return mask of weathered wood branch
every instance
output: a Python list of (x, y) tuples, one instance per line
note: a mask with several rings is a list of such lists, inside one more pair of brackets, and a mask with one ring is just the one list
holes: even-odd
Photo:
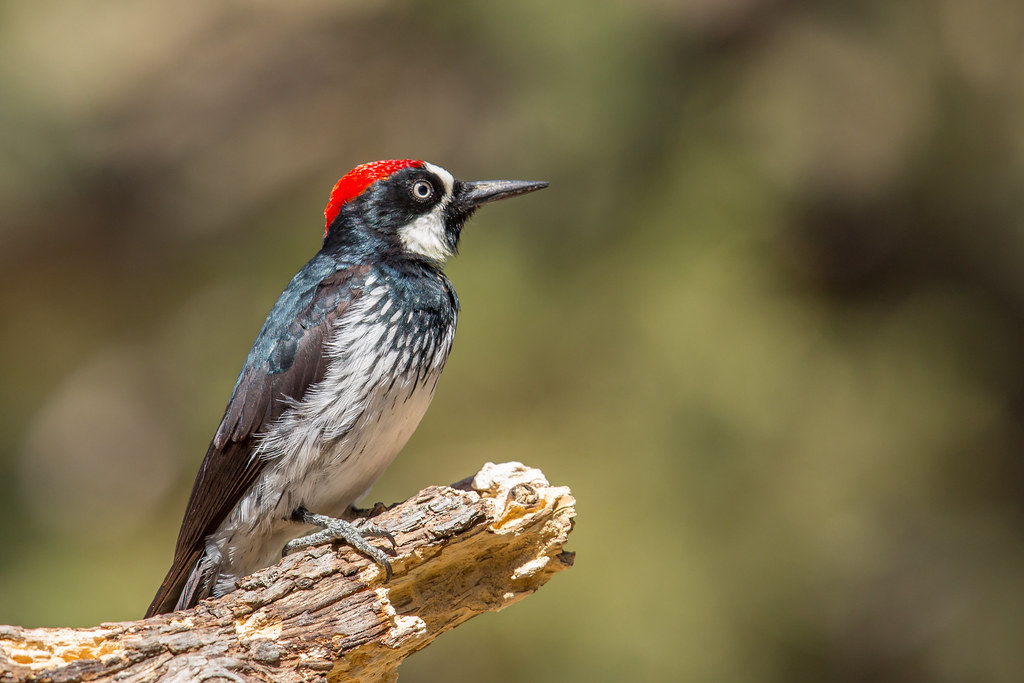
[(499, 610), (534, 592), (554, 574), (572, 565), (573, 555), (562, 550), (572, 526), (575, 502), (568, 488), (550, 486), (540, 471), (516, 463), (488, 464), (474, 477), (449, 487), (433, 486), (379, 514), (374, 520), (395, 535), (398, 545), (392, 560), (395, 577), (385, 585), (381, 569), (349, 549), (323, 546), (283, 558), (280, 563), (244, 579), (235, 592), (185, 611), (132, 622), (108, 623), (90, 629), (0, 627), (0, 682), (41, 681), (176, 681), (222, 680), (239, 681), (394, 681), (400, 661), (444, 632), (480, 613)]

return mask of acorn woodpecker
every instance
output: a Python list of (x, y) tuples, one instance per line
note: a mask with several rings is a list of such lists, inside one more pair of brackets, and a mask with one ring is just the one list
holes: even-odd
[(354, 501), (367, 491), (409, 439), (429, 405), (452, 343), (460, 303), (442, 268), (457, 251), (463, 225), (481, 204), (545, 188), (546, 182), (498, 180), (463, 183), (438, 166), (419, 160), (389, 160), (360, 165), (337, 181), (325, 210), (326, 224), (322, 249), (296, 274), (269, 313), (249, 353), (192, 489), (175, 549), (173, 563), (148, 610), (147, 616), (192, 607), (201, 599), (231, 592), (238, 579), (276, 562), (284, 551), (341, 539), (370, 557), (391, 574), (386, 553), (365, 541), (367, 536), (394, 538), (365, 519), (354, 522), (343, 519)]

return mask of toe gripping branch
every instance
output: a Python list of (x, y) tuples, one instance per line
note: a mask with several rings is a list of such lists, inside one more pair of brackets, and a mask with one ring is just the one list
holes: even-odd
[(371, 559), (385, 571), (385, 583), (392, 579), (392, 568), (389, 560), (384, 551), (372, 545), (367, 541), (367, 537), (384, 538), (395, 548), (397, 544), (392, 534), (367, 519), (363, 519), (354, 523), (341, 519), (310, 512), (303, 507), (298, 507), (292, 514), (293, 521), (302, 522), (319, 528), (320, 531), (295, 539), (286, 544), (283, 554), (287, 554), (315, 546), (337, 541), (342, 541)]

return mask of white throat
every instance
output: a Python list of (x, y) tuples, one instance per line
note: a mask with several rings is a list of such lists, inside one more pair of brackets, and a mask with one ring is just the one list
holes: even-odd
[(445, 236), (445, 215), (453, 194), (454, 177), (443, 168), (425, 162), (424, 167), (439, 177), (444, 185), (444, 197), (430, 213), (421, 216), (398, 230), (398, 234), (406, 250), (443, 267), (453, 255)]

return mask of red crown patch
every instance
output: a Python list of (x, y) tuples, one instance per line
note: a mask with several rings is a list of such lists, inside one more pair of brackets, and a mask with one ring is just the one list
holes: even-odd
[(360, 165), (350, 171), (338, 180), (331, 192), (329, 200), (324, 211), (326, 221), (324, 237), (326, 237), (331, 224), (341, 209), (342, 205), (360, 195), (365, 189), (377, 181), (388, 177), (401, 169), (413, 167), (421, 167), (424, 162), (417, 160), (404, 159), (402, 160), (383, 160)]

